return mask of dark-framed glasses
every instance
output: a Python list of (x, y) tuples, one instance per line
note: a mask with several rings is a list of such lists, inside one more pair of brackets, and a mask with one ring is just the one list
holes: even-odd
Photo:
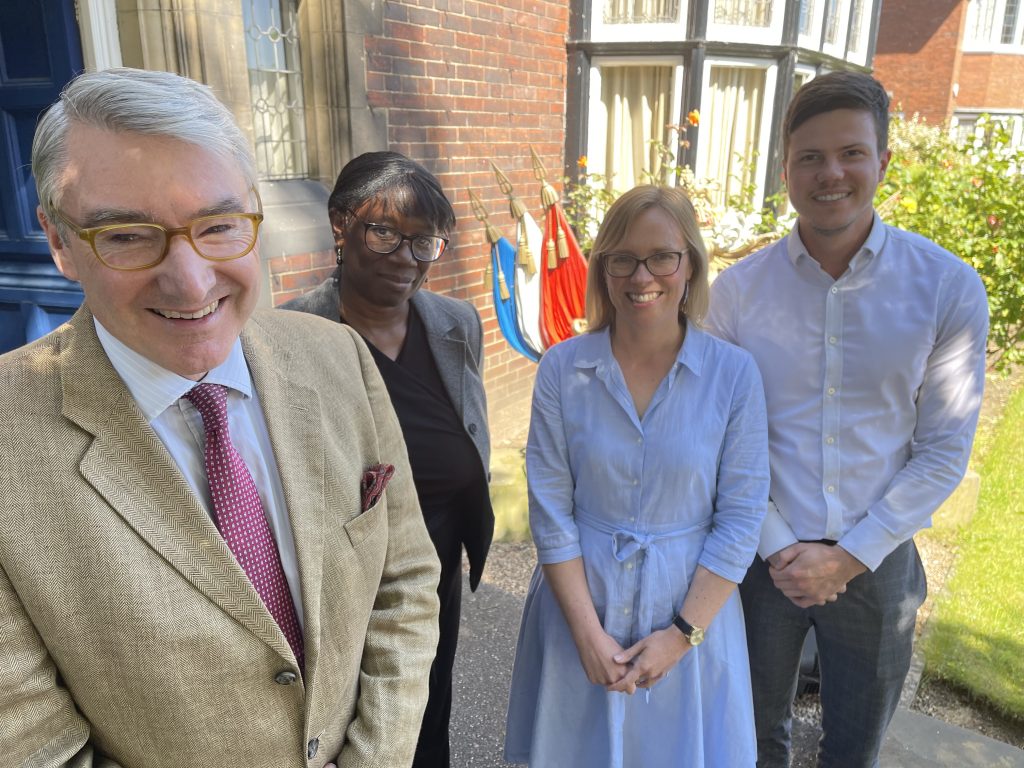
[(658, 252), (644, 259), (640, 259), (626, 253), (605, 253), (603, 261), (606, 273), (613, 277), (631, 277), (642, 263), (652, 276), (669, 276), (678, 271), (684, 252)]
[(412, 254), (417, 261), (426, 262), (436, 261), (441, 256), (449, 242), (448, 238), (437, 235), (425, 235), (421, 234), (407, 235), (390, 226), (365, 221), (349, 209), (348, 213), (354, 217), (364, 228), (364, 243), (369, 250), (375, 253), (383, 255), (394, 253), (404, 241), (409, 241)]
[(88, 242), (97, 258), (107, 267), (123, 271), (141, 270), (153, 267), (162, 262), (168, 253), (171, 239), (176, 236), (184, 236), (199, 256), (212, 261), (227, 261), (240, 258), (251, 252), (257, 241), (259, 227), (264, 218), (263, 213), (225, 213), (202, 216), (191, 220), (185, 227), (167, 228), (155, 223), (124, 223), (85, 228), (80, 228), (58, 211), (57, 217), (84, 241)]

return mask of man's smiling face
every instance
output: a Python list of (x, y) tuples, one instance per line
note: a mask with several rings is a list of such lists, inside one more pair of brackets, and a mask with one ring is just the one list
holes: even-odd
[[(118, 271), (101, 264), (88, 244), (67, 228), (68, 243), (61, 242), (56, 226), (40, 215), (57, 266), (66, 277), (81, 284), (87, 306), (106, 329), (127, 346), (166, 369), (196, 381), (225, 360), (255, 306), (260, 289), (258, 247), (236, 260), (216, 262), (202, 258), (184, 237), (172, 237), (166, 258), (155, 267), (134, 271)], [(69, 130), (67, 163), (61, 177), (60, 213), (80, 229), (112, 223), (142, 222), (159, 224), (169, 229), (185, 226), (194, 218), (213, 213), (255, 211), (255, 206), (243, 173), (237, 165), (196, 145), (164, 137), (112, 131), (75, 123)]]
[(873, 219), (873, 198), (878, 185), (884, 177), (890, 156), (889, 150), (879, 154), (874, 119), (869, 111), (838, 109), (814, 115), (791, 133), (785, 165), (785, 175), (790, 199), (800, 218), (800, 233), (805, 242), (817, 238), (826, 242), (832, 238), (866, 238)]

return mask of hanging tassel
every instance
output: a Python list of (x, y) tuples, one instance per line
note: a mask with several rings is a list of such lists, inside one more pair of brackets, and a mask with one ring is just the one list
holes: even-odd
[(557, 268), (558, 264), (556, 253), (556, 248), (555, 239), (549, 238), (546, 243), (547, 259), (547, 267), (549, 270), (553, 270)]
[(559, 259), (563, 261), (569, 257), (569, 250), (566, 236), (564, 231), (560, 227), (557, 232), (557, 247)]
[(502, 301), (508, 301), (510, 298), (510, 294), (504, 276), (499, 269), (498, 281), (499, 279), (499, 294)]
[(558, 202), (558, 195), (554, 187), (544, 180), (541, 189), (541, 198), (542, 204), (545, 208), (549, 208)]
[(485, 286), (489, 286), (492, 281), (492, 264), (489, 260), (486, 266), (484, 275), (483, 282)]
[(530, 248), (528, 239), (525, 228), (521, 226), (519, 229), (517, 246), (518, 264), (524, 268), (527, 277), (533, 277), (536, 273), (536, 268), (533, 254)]
[(541, 182), (541, 200), (544, 207), (549, 208), (558, 201), (558, 194), (554, 188), (546, 181), (546, 171), (539, 156), (531, 145), (530, 148), (534, 173), (536, 179)]

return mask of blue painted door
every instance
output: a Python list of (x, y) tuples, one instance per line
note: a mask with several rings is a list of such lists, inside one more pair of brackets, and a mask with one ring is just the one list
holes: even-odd
[(38, 115), (56, 100), (62, 87), (83, 68), (80, 38), (72, 0), (0, 0), (0, 353), (31, 340), (67, 319), (83, 300), (78, 285), (64, 279), (53, 264), (36, 216), (37, 197), (30, 167), (31, 144)]

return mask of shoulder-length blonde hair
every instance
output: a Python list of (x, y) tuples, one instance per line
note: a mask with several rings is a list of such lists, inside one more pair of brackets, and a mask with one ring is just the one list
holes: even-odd
[(649, 185), (640, 185), (623, 194), (608, 209), (596, 236), (589, 261), (586, 298), (586, 317), (590, 333), (601, 330), (614, 322), (615, 312), (608, 293), (604, 261), (608, 253), (612, 252), (625, 240), (630, 226), (640, 214), (652, 207), (661, 208), (678, 224), (685, 240), (692, 273), (680, 307), (680, 315), (699, 325), (707, 312), (709, 300), (708, 259), (692, 203), (680, 188)]

